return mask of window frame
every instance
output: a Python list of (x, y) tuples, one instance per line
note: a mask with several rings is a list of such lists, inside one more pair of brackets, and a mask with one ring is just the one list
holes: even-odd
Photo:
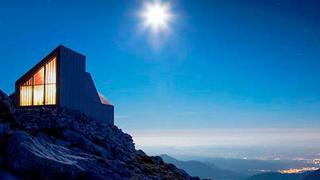
[[(47, 56), (41, 60), (38, 64), (31, 69), (18, 80), (16, 82), (16, 90), (15, 97), (17, 106), (21, 107), (22, 108), (35, 107), (52, 106), (56, 106), (60, 104), (60, 92), (59, 88), (60, 84), (60, 60), (59, 62), (60, 56), (60, 52), (59, 47), (53, 51)], [(43, 92), (44, 94), (43, 101), (42, 105), (34, 105), (34, 85), (33, 81), (34, 75), (42, 68), (44, 68), (44, 85), (43, 83), (44, 88)], [(32, 105), (21, 105), (20, 99), (21, 95), (21, 87), (23, 86), (31, 86), (32, 88)], [(56, 70), (56, 74), (55, 78), (56, 82), (54, 83), (50, 83), (46, 84), (46, 65), (52, 61), (55, 57), (56, 64), (55, 62)], [(56, 91), (55, 98), (55, 103), (46, 105), (46, 85), (53, 85), (51, 84), (55, 84)], [(23, 85), (29, 81), (30, 80), (32, 81), (32, 85)]]

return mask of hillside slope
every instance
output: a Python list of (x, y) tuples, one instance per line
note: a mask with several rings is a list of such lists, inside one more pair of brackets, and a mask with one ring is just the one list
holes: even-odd
[(316, 171), (314, 171), (310, 173), (302, 179), (305, 180), (320, 180), (320, 169)]
[(0, 91), (0, 179), (48, 179), (113, 179), (199, 179), (191, 177), (185, 172), (177, 168), (173, 165), (164, 163), (160, 157), (150, 157), (140, 150), (136, 150), (131, 136), (124, 133), (115, 126), (102, 124), (78, 112), (56, 107), (46, 107), (16, 109), (13, 104), (10, 98)]
[(246, 176), (242, 174), (227, 170), (222, 169), (218, 167), (212, 165), (208, 165), (205, 163), (198, 161), (181, 161), (171, 157), (167, 155), (161, 155), (162, 159), (167, 163), (171, 163), (175, 165), (179, 168), (181, 168), (191, 175), (196, 176), (198, 176), (202, 178), (209, 178), (219, 180), (241, 180), (246, 178), (248, 176)]

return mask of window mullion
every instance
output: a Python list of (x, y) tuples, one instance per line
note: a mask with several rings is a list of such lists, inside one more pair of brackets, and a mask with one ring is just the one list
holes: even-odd
[(46, 63), (44, 66), (44, 94), (43, 98), (44, 96), (43, 101), (43, 105), (45, 105), (46, 99)]
[(31, 81), (32, 91), (32, 106), (34, 106), (34, 79), (32, 75), (31, 79), (32, 83)]

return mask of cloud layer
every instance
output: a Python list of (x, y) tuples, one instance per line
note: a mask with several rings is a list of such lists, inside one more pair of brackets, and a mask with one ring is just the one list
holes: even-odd
[(266, 128), (257, 128), (253, 129), (214, 129), (178, 130), (152, 130), (134, 131), (130, 132), (133, 136), (136, 144), (139, 146), (160, 146), (181, 147), (204, 146), (302, 146), (309, 147), (320, 146), (317, 142), (320, 142), (320, 129), (316, 128), (313, 129), (309, 128), (296, 128), (288, 129)]

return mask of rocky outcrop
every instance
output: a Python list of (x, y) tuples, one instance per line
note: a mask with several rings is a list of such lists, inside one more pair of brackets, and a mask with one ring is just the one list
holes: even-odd
[(13, 102), (5, 93), (0, 90), (0, 116), (4, 116), (6, 115), (15, 113), (16, 109)]
[(79, 112), (56, 107), (49, 107), (29, 108), (16, 109), (8, 96), (1, 92), (0, 97), (0, 170), (0, 179), (98, 179), (184, 179), (198, 179), (189, 176), (186, 172), (177, 168), (173, 165), (164, 163), (160, 157), (152, 157), (148, 156), (141, 150), (136, 150), (131, 136), (123, 132), (115, 126), (111, 125), (102, 124), (95, 120), (90, 118)]

